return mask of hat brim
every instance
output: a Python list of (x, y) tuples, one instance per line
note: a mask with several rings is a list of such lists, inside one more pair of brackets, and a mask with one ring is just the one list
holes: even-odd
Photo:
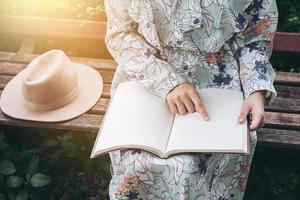
[(96, 104), (100, 97), (102, 93), (103, 89), (103, 80), (99, 72), (92, 68), (86, 65), (77, 63), (72, 63), (72, 64), (78, 73), (79, 93), (77, 97), (69, 103), (63, 106), (53, 110), (41, 111), (37, 111), (30, 109), (26, 107), (24, 98), (21, 91), (22, 83), (22, 79), (26, 68), (21, 71), (15, 76), (11, 79), (2, 92), (0, 100), (0, 106), (3, 113), (14, 118), (18, 119), (34, 121), (45, 122), (57, 122), (71, 119), (81, 115), (86, 112), (90, 109)]

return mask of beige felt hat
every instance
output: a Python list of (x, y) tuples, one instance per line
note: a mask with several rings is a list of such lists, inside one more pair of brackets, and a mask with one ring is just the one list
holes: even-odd
[(94, 69), (86, 65), (72, 62), (70, 60), (62, 50), (53, 49), (37, 57), (24, 69), (11, 79), (2, 92), (0, 100), (0, 105), (2, 112), (14, 118), (26, 120), (46, 122), (56, 122), (71, 119), (84, 113), (96, 104), (102, 93), (103, 89), (103, 80), (100, 74)]

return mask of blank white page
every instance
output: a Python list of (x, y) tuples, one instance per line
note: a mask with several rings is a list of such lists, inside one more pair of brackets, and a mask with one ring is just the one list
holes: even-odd
[(106, 149), (110, 149), (115, 146), (148, 146), (159, 149), (163, 151), (165, 150), (171, 127), (174, 116), (169, 109), (167, 103), (162, 99), (152, 94), (136, 81), (129, 81), (122, 83), (118, 86), (107, 110), (96, 141), (95, 147), (93, 152), (102, 151)]
[(203, 88), (198, 91), (205, 107), (208, 112), (210, 119), (209, 121), (205, 121), (199, 113), (189, 113), (186, 115), (176, 115), (174, 121), (170, 139), (168, 144), (167, 151), (178, 152), (175, 150), (181, 150), (185, 152), (193, 151), (206, 152), (247, 152), (247, 123), (240, 124), (236, 121), (240, 113), (243, 96), (242, 92), (230, 89), (212, 88)]

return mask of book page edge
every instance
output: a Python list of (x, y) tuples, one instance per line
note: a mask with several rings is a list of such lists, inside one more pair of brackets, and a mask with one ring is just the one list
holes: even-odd
[(131, 144), (127, 144), (129, 145), (119, 145), (109, 148), (108, 148), (101, 150), (95, 152), (93, 156), (93, 158), (96, 157), (103, 155), (110, 152), (110, 151), (119, 150), (131, 150), (133, 149), (144, 150), (154, 154), (160, 157), (161, 158), (166, 158), (166, 155), (158, 149), (147, 146), (141, 145)]
[(111, 99), (106, 110), (105, 114), (103, 118), (99, 129), (97, 134), (96, 139), (94, 143), (93, 148), (91, 153), (90, 158), (95, 158), (97, 155), (96, 147), (99, 139), (100, 137), (101, 131), (104, 125), (104, 123), (108, 114), (108, 111), (112, 103), (113, 99), (112, 97)]

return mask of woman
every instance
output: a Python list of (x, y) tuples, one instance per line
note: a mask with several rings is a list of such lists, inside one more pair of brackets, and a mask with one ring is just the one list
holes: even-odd
[(148, 152), (137, 150), (114, 151), (110, 153), (112, 165), (112, 178), (109, 189), (111, 199), (151, 199), (177, 200), (190, 199), (209, 200), (242, 199), (244, 194), (248, 175), (257, 139), (256, 130), (264, 125), (264, 103), (270, 103), (277, 94), (273, 85), (275, 73), (268, 60), (271, 54), (273, 37), (276, 29), (278, 14), (275, 0), (105, 0), (105, 7), (107, 15), (108, 27), (105, 41), (108, 49), (118, 65), (112, 84), (111, 93), (112, 97), (119, 83), (130, 80), (138, 80), (149, 92), (162, 98), (168, 103), (171, 112), (184, 115), (189, 112), (200, 112), (205, 119), (209, 120), (209, 115), (194, 88), (212, 87), (227, 88), (235, 90), (242, 90), (246, 96), (241, 108), (241, 114), (236, 118), (241, 122), (245, 121), (247, 116), (251, 116), (250, 136), (251, 151), (250, 155), (213, 153), (204, 153), (184, 154), (173, 156), (167, 159), (162, 159)]

